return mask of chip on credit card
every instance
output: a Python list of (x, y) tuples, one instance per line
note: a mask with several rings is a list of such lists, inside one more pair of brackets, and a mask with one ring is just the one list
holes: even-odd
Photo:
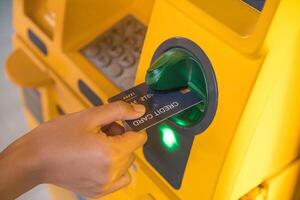
[(145, 114), (141, 117), (133, 120), (125, 120), (125, 123), (134, 131), (140, 131), (150, 127), (158, 123), (163, 121), (168, 118), (204, 101), (193, 92), (186, 88), (181, 90), (164, 91), (164, 92), (152, 90), (145, 82), (141, 84), (120, 93), (108, 99), (108, 102), (122, 101), (133, 104), (142, 104), (145, 106), (146, 110)]

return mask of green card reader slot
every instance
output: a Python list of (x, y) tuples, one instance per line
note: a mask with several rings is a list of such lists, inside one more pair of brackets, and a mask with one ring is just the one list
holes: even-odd
[(179, 189), (181, 185), (192, 146), (195, 137), (200, 134), (205, 134), (204, 131), (209, 127), (213, 120), (217, 110), (218, 96), (217, 80), (210, 60), (203, 49), (196, 43), (190, 39), (179, 37), (174, 37), (162, 42), (157, 48), (154, 53), (151, 61), (151, 65), (146, 74), (146, 82), (150, 88), (162, 92), (170, 90), (180, 90), (183, 92), (187, 88), (199, 96), (202, 102), (178, 114), (155, 125), (147, 129), (148, 140), (143, 147), (143, 151), (145, 158), (164, 179), (175, 189)]
[(204, 116), (208, 106), (208, 101), (209, 101), (207, 81), (201, 64), (193, 54), (186, 50), (182, 48), (172, 48), (163, 53), (152, 65), (147, 71), (146, 80), (147, 85), (152, 89), (159, 91), (174, 90), (185, 88), (188, 88), (199, 96), (203, 101), (195, 106), (192, 107), (170, 118), (170, 120), (179, 126), (186, 127), (190, 127), (198, 123)]

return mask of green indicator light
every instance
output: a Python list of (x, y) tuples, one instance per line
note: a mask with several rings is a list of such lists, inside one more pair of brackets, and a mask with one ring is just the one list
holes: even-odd
[(159, 129), (160, 129), (161, 139), (161, 141), (164, 146), (167, 150), (172, 152), (178, 149), (179, 147), (179, 143), (177, 133), (170, 127), (166, 125), (162, 125)]

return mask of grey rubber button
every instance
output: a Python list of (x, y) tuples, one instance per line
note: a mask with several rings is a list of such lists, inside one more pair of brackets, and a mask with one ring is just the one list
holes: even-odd
[(122, 55), (119, 59), (119, 61), (118, 59), (120, 65), (125, 68), (128, 68), (133, 66), (135, 62), (135, 59), (133, 55), (129, 53), (126, 53)]
[(119, 45), (122, 41), (123, 37), (121, 35), (117, 34), (112, 34), (111, 37), (112, 41), (111, 45)]
[(134, 84), (134, 79), (136, 78), (129, 76), (131, 77), (124, 77), (121, 82), (122, 84), (122, 89), (126, 89), (124, 90), (131, 88)]
[(90, 57), (94, 57), (98, 55), (100, 52), (100, 47), (98, 46), (91, 46), (86, 49), (85, 50), (85, 54)]
[(108, 67), (108, 66), (111, 62), (112, 59), (111, 58), (109, 55), (102, 53), (104, 54), (101, 54), (98, 56), (97, 57), (95, 60), (96, 65), (100, 67)]
[(123, 35), (125, 33), (125, 29), (123, 27), (119, 26), (120, 27), (112, 28), (111, 33), (111, 34), (116, 35)]
[(82, 49), (80, 51), (88, 60), (92, 62), (94, 67), (95, 67), (120, 88), (127, 89), (131, 87), (134, 82), (134, 78), (136, 71), (136, 65), (139, 59), (141, 50), (143, 45), (145, 33), (146, 33), (147, 28), (132, 15), (128, 15), (113, 25), (105, 31), (90, 43)]
[(137, 45), (135, 45), (132, 50), (133, 54), (135, 57), (139, 57), (141, 52), (141, 48)]
[(123, 41), (123, 45), (128, 48), (133, 47), (136, 43), (136, 41), (134, 37), (126, 37)]
[(134, 32), (134, 36), (135, 38), (139, 44), (142, 43), (143, 43), (145, 37), (146, 31), (145, 33), (145, 29), (140, 28), (138, 29)]
[(108, 50), (109, 54), (113, 57), (117, 57), (121, 55), (123, 53), (123, 49), (122, 46), (118, 45), (113, 45), (111, 46), (110, 46)]
[(113, 40), (111, 36), (110, 35), (106, 35), (106, 36), (102, 38), (101, 42), (109, 46), (112, 45), (113, 45)]
[(113, 77), (117, 77), (121, 75), (123, 71), (121, 67), (118, 65), (113, 65), (108, 68), (107, 69), (108, 74)]

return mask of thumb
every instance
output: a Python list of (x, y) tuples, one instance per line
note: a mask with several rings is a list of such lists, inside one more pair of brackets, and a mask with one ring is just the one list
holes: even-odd
[(103, 126), (119, 120), (126, 120), (135, 119), (141, 117), (145, 112), (145, 108), (143, 105), (137, 104), (128, 104), (128, 103), (121, 101), (117, 101), (119, 102), (115, 102), (101, 106), (89, 109), (86, 113), (88, 121), (88, 125), (91, 129), (92, 128), (99, 126)]
[(129, 132), (125, 132), (124, 134), (116, 136), (117, 137), (112, 137), (113, 142), (117, 143), (117, 147), (118, 145), (124, 151), (126, 151), (126, 153), (131, 153), (135, 151), (137, 149), (145, 144), (147, 140), (147, 134), (144, 132), (135, 132), (131, 131)]

